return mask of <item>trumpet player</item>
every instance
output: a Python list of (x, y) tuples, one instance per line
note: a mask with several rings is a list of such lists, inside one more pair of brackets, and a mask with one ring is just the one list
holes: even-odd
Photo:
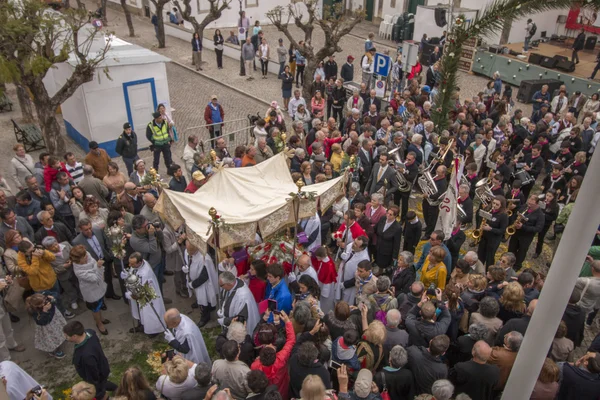
[(544, 160), (541, 155), (542, 150), (542, 146), (539, 144), (535, 144), (532, 148), (531, 155), (526, 155), (524, 161), (526, 165), (522, 168), (528, 172), (534, 180), (534, 182), (528, 185), (525, 185), (522, 189), (527, 198), (537, 178), (544, 168), (545, 164)]
[[(416, 154), (412, 151), (407, 154), (404, 164), (404, 168), (399, 168), (398, 171), (403, 174), (404, 177), (411, 187), (416, 178), (418, 174), (418, 166), (416, 160)], [(410, 190), (402, 192), (404, 191), (397, 190), (394, 195), (394, 203), (401, 205), (401, 214), (400, 212), (401, 221), (402, 223), (406, 219), (406, 215), (408, 211), (409, 203), (411, 192)]]
[(522, 207), (514, 224), (517, 232), (511, 237), (508, 248), (508, 251), (515, 254), (516, 260), (514, 268), (518, 272), (522, 267), (522, 263), (526, 257), (528, 250), (536, 234), (542, 231), (545, 219), (543, 211), (540, 208), (538, 201), (538, 195), (530, 195), (527, 200), (527, 204)]
[(436, 176), (433, 178), (437, 191), (430, 196), (426, 193), (423, 194), (424, 201), (422, 202), (423, 214), (426, 225), (425, 235), (424, 233), (422, 240), (427, 240), (435, 228), (435, 227), (439, 213), (439, 200), (445, 193), (447, 189), (447, 182), (446, 178), (447, 168), (443, 165), (439, 165), (436, 170)]
[(521, 207), (525, 204), (525, 197), (521, 189), (521, 182), (518, 178), (513, 181), (512, 188), (506, 193), (507, 205), (507, 209), (511, 215), (509, 219), (511, 224), (516, 218), (516, 214), (515, 211)]
[(492, 218), (486, 221), (486, 225), (481, 228), (483, 230), (477, 251), (478, 258), (485, 264), (486, 268), (495, 264), (495, 255), (506, 229), (508, 225), (508, 217), (506, 213), (506, 200), (504, 196), (497, 195), (492, 202), (492, 208), (491, 210)]

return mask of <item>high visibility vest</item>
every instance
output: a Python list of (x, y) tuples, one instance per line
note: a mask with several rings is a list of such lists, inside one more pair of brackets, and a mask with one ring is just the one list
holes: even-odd
[(153, 121), (149, 123), (149, 125), (153, 132), (152, 139), (155, 146), (161, 146), (169, 143), (170, 137), (168, 131), (168, 124), (164, 120), (160, 127), (158, 126)]

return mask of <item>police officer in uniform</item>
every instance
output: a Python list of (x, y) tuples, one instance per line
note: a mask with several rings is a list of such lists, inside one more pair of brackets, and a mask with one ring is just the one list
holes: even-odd
[(154, 119), (148, 124), (146, 131), (146, 137), (151, 143), (151, 149), (153, 152), (154, 157), (153, 162), (153, 168), (158, 171), (161, 152), (163, 154), (165, 165), (168, 168), (172, 163), (172, 159), (170, 146), (173, 140), (169, 133), (169, 127), (167, 121), (166, 122), (158, 111), (152, 114)]

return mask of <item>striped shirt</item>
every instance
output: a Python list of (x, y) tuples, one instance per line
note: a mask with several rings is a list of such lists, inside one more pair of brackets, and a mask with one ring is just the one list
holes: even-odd
[(82, 163), (78, 162), (76, 162), (74, 166), (68, 165), (70, 164), (65, 164), (65, 166), (67, 170), (71, 176), (75, 184), (78, 185), (79, 183), (83, 178), (83, 167)]

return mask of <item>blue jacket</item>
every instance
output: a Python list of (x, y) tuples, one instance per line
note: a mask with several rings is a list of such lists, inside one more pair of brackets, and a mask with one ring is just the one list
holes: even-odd
[[(537, 111), (538, 110), (540, 109), (542, 104), (544, 104), (544, 100), (545, 101), (549, 104), (551, 100), (551, 96), (549, 91), (546, 92), (546, 94), (542, 94), (541, 90), (535, 93), (533, 97), (533, 109)], [(538, 98), (542, 100), (542, 102), (537, 102)]]
[(289, 315), (292, 309), (292, 297), (290, 292), (285, 282), (282, 280), (278, 285), (273, 288), (270, 283), (267, 283), (266, 292), (266, 299), (272, 299), (277, 301), (277, 307), (278, 311), (283, 311)]
[(305, 65), (306, 63), (306, 58), (302, 56), (298, 49), (297, 51), (296, 49), (295, 53), (296, 59), (296, 65)]
[[(428, 240), (422, 249), (422, 253), (419, 260), (415, 266), (415, 268), (417, 271), (421, 269), (427, 256), (428, 256), (431, 248), (431, 244)], [(446, 251), (446, 255), (443, 261), (446, 266), (448, 277), (450, 275), (452, 268), (452, 260), (449, 249), (447, 247), (443, 242), (440, 246)]]
[(495, 92), (501, 95), (502, 84), (502, 80), (499, 78), (497, 78), (494, 82), (494, 88)]
[(199, 39), (192, 38), (191, 42), (193, 51), (202, 51), (202, 41), (203, 40)]

